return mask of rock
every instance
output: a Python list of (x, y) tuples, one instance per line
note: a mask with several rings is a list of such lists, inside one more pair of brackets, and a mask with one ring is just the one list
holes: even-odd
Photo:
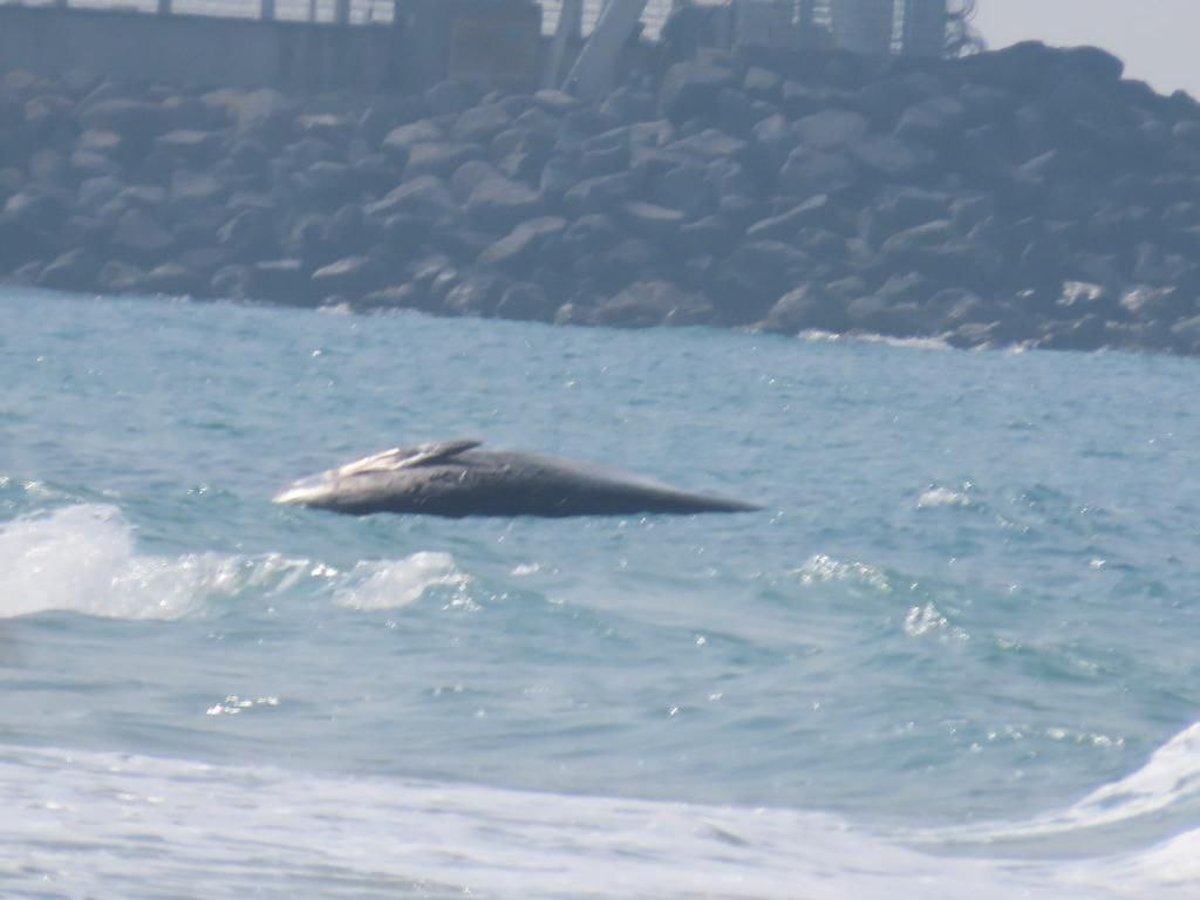
[(724, 217), (717, 215), (710, 215), (693, 222), (683, 225), (680, 229), (677, 243), (682, 251), (698, 254), (717, 254), (723, 252), (734, 243), (736, 234)]
[(621, 207), (621, 218), (631, 233), (655, 241), (669, 241), (677, 235), (686, 217), (682, 212), (642, 201), (626, 201)]
[(428, 295), (420, 286), (412, 283), (406, 283), (402, 285), (394, 285), (370, 292), (355, 303), (355, 309), (416, 309), (428, 312), (433, 311)]
[(817, 194), (800, 204), (779, 215), (764, 219), (752, 225), (747, 231), (747, 237), (756, 240), (765, 239), (786, 241), (795, 237), (802, 228), (827, 225), (832, 219), (832, 206), (829, 196), (825, 194)]
[(513, 118), (500, 104), (488, 104), (466, 109), (460, 114), (450, 129), (450, 137), (453, 141), (475, 143), (489, 142), (499, 133), (511, 125)]
[(1174, 322), (1189, 318), (1197, 312), (1195, 299), (1185, 298), (1176, 287), (1153, 287), (1139, 285), (1124, 292), (1119, 301), (1120, 306), (1130, 316), (1136, 319), (1147, 321)]
[(929, 222), (903, 230), (888, 238), (883, 244), (881, 249), (884, 255), (897, 260), (906, 259), (925, 250), (946, 245), (956, 239), (957, 233), (954, 224), (948, 220), (942, 219)]
[(380, 265), (376, 260), (365, 256), (353, 256), (341, 259), (320, 268), (313, 272), (310, 280), (315, 297), (324, 298), (334, 295), (339, 295), (353, 300), (379, 287), (379, 280), (383, 273)]
[(488, 316), (493, 314), (508, 284), (506, 280), (493, 274), (484, 273), (467, 275), (447, 292), (442, 308), (448, 314), (466, 316)]
[(608, 248), (589, 255), (582, 255), (573, 260), (573, 265), (576, 273), (592, 279), (599, 290), (606, 292), (618, 290), (652, 268), (659, 259), (660, 254), (652, 244), (644, 239), (635, 237), (624, 237)]
[(609, 213), (634, 195), (637, 184), (629, 171), (616, 174), (583, 179), (568, 190), (563, 197), (563, 203), (569, 214), (576, 217), (589, 213)]
[(484, 158), (484, 150), (477, 144), (447, 141), (416, 143), (410, 145), (408, 160), (404, 168), (404, 179), (410, 180), (423, 176), (431, 175), (446, 178), (450, 177), (456, 169), (468, 161)]
[(366, 205), (365, 210), (367, 216), (381, 221), (391, 216), (406, 213), (434, 220), (455, 214), (457, 210), (453, 197), (445, 182), (441, 178), (431, 175), (425, 175), (405, 182), (390, 192), (380, 200)]
[(615, 245), (622, 237), (622, 232), (610, 215), (593, 213), (584, 215), (569, 224), (561, 235), (561, 247), (564, 254), (571, 256), (578, 256), (608, 249)]
[(715, 195), (708, 181), (706, 169), (691, 162), (674, 166), (658, 176), (650, 176), (650, 195), (653, 202), (665, 207), (681, 211), (687, 218), (694, 218), (712, 211), (715, 207)]
[(218, 245), (226, 248), (236, 257), (242, 259), (269, 258), (278, 254), (278, 243), (276, 239), (272, 217), (267, 210), (250, 208), (243, 210), (235, 215), (219, 228), (217, 234)]
[(522, 281), (512, 284), (506, 288), (496, 308), (496, 314), (500, 317), (514, 320), (551, 322), (558, 306), (546, 293), (541, 286), (535, 283)]
[(456, 170), (449, 180), (449, 185), (455, 200), (461, 204), (466, 202), (475, 188), (483, 181), (500, 176), (499, 171), (490, 163), (483, 160), (472, 160), (465, 163)]
[(792, 126), (791, 130), (797, 142), (819, 151), (835, 151), (849, 146), (863, 139), (869, 131), (869, 122), (861, 113), (840, 109), (827, 109), (806, 116), (797, 120)]
[(768, 69), (751, 65), (746, 71), (742, 84), (742, 89), (747, 93), (765, 100), (774, 101), (779, 98), (783, 79), (779, 74)]
[(659, 108), (664, 116), (677, 122), (705, 115), (714, 110), (717, 96), (722, 89), (734, 87), (737, 79), (731, 70), (703, 62), (678, 62), (667, 71), (659, 91)]
[(581, 101), (573, 96), (563, 91), (555, 89), (542, 89), (535, 92), (533, 100), (537, 107), (542, 110), (557, 116), (561, 116), (575, 109), (580, 105)]
[(845, 330), (849, 323), (844, 305), (820, 285), (809, 283), (790, 290), (778, 299), (758, 326), (759, 330), (788, 335), (793, 335), (806, 330), (816, 330), (835, 333)]
[(461, 113), (478, 102), (483, 92), (479, 86), (468, 81), (456, 80), (446, 80), (431, 86), (425, 93), (425, 103), (434, 116)]
[(139, 100), (120, 98), (114, 98), (99, 101), (83, 109), (79, 117), (84, 128), (105, 130), (119, 134), (123, 142), (128, 142), (131, 156), (137, 158), (146, 152), (155, 138), (169, 129), (171, 124), (167, 113), (160, 104)]
[(778, 241), (759, 240), (742, 242), (724, 259), (719, 262), (713, 273), (713, 285), (710, 293), (717, 301), (724, 316), (730, 324), (750, 324), (760, 320), (771, 306), (787, 291), (806, 281), (812, 262), (807, 255), (784, 243)]
[(646, 121), (655, 118), (656, 102), (654, 95), (644, 90), (628, 85), (622, 85), (606, 97), (599, 109), (601, 116), (612, 121), (627, 123)]
[(91, 251), (81, 248), (76, 248), (59, 256), (41, 270), (37, 280), (39, 286), (55, 290), (72, 291), (86, 291), (94, 289), (101, 266), (101, 260)]
[(211, 278), (209, 288), (208, 295), (216, 298), (234, 300), (245, 300), (254, 299), (251, 287), (251, 271), (248, 266), (241, 264), (230, 264), (219, 269)]
[(153, 214), (141, 208), (134, 207), (126, 210), (117, 221), (110, 240), (110, 247), (124, 259), (131, 262), (150, 263), (163, 259), (175, 246), (175, 240), (169, 228)]
[(222, 136), (216, 132), (187, 129), (174, 129), (155, 138), (153, 145), (155, 151), (174, 163), (181, 163), (198, 166), (209, 165), (215, 162), (222, 148)]
[(96, 276), (96, 285), (99, 290), (107, 294), (136, 294), (142, 292), (142, 279), (144, 274), (141, 269), (133, 265), (117, 260), (105, 262)]
[(355, 130), (357, 124), (350, 116), (332, 113), (302, 113), (294, 119), (294, 129), (301, 137), (313, 137), (330, 146), (341, 148), (347, 147)]
[(712, 305), (702, 296), (684, 291), (674, 284), (659, 280), (635, 281), (609, 300), (601, 302), (594, 311), (593, 318), (596, 324), (618, 327), (648, 327), (662, 324), (679, 325), (705, 324), (713, 319)]
[(894, 135), (902, 141), (920, 143), (930, 147), (943, 145), (961, 131), (967, 114), (965, 103), (953, 96), (938, 96), (910, 106), (901, 116), (894, 130)]
[(177, 169), (171, 176), (168, 198), (172, 206), (177, 208), (181, 207), (193, 215), (198, 215), (220, 207), (228, 197), (228, 187), (211, 174), (184, 169)]
[(302, 306), (316, 305), (311, 277), (312, 273), (302, 260), (293, 258), (257, 261), (250, 269), (249, 285), (250, 293), (255, 297), (287, 305)]
[(573, 165), (565, 156), (557, 155), (550, 157), (545, 164), (539, 182), (539, 189), (548, 202), (555, 203), (560, 202), (568, 190), (574, 187), (576, 182), (576, 176)]
[(629, 164), (631, 155), (630, 142), (630, 134), (631, 130), (627, 125), (594, 136), (584, 141), (581, 146), (582, 152), (579, 163), (579, 172), (585, 176), (593, 176), (609, 174), (625, 169)]
[(294, 176), (294, 182), (299, 193), (312, 203), (321, 204), (335, 204), (354, 197), (358, 192), (353, 173), (349, 166), (343, 163), (321, 160), (313, 163), (304, 170)]
[(718, 157), (709, 162), (705, 169), (705, 180), (719, 197), (734, 195), (752, 196), (758, 194), (758, 183), (742, 164), (731, 158)]
[(199, 296), (206, 292), (206, 281), (196, 272), (178, 262), (168, 262), (152, 268), (143, 275), (139, 289), (152, 294), (170, 296)]
[(809, 197), (818, 193), (835, 194), (855, 184), (858, 178), (858, 168), (847, 155), (817, 150), (801, 144), (792, 151), (779, 174), (779, 187), (782, 192), (798, 197)]
[(383, 153), (406, 163), (411, 147), (417, 144), (443, 142), (446, 138), (446, 134), (442, 127), (427, 118), (399, 126), (391, 130), (382, 141), (380, 148)]
[(922, 172), (933, 163), (933, 155), (930, 151), (893, 136), (869, 135), (851, 143), (849, 150), (853, 157), (866, 169), (892, 181), (909, 181), (918, 179)]
[(530, 268), (538, 255), (548, 252), (553, 243), (566, 227), (567, 221), (560, 217), (548, 216), (534, 219), (516, 226), (509, 234), (489, 246), (479, 257), (480, 263), (518, 274)]
[(754, 100), (744, 92), (730, 88), (724, 88), (717, 95), (716, 102), (715, 121), (719, 130), (727, 134), (743, 138), (751, 137), (756, 123), (774, 113), (775, 107)]
[(483, 180), (473, 189), (465, 205), (465, 211), (471, 220), (486, 230), (506, 232), (519, 223), (536, 217), (544, 212), (545, 204), (540, 194), (517, 182), (498, 176)]
[(1200, 354), (1200, 315), (1182, 320), (1171, 325), (1170, 330), (1171, 336), (1174, 343), (1174, 347), (1178, 352), (1190, 355)]

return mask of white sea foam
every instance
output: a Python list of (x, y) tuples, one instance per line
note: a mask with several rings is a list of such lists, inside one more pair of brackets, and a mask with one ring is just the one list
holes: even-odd
[[(149, 884), (162, 896), (185, 895), (202, 882), (206, 897), (269, 896), (398, 896), (416, 888), (423, 897), (482, 896), (497, 898), (626, 897), (807, 898), (811, 900), (890, 900), (898, 896), (930, 898), (1110, 898), (1128, 896), (1186, 897), (1196, 839), (1190, 834), (1147, 855), (1088, 862), (1025, 861), (935, 856), (909, 849), (828, 814), (521, 792), (468, 785), (327, 776), (111, 754), (0, 747), (0, 782), (9, 815), (0, 818), (0, 875), (12, 889), (58, 895), (141, 895)], [(1118, 877), (1118, 890), (1101, 887), (1100, 876)]]
[(1083, 828), (1095, 828), (1159, 813), (1185, 802), (1200, 800), (1200, 721), (1173, 737), (1153, 754), (1142, 768), (1120, 780), (1097, 789), (1062, 813), (1036, 820), (1020, 830), (1020, 835), (1041, 834)]
[[(1160, 836), (1159, 841), (1144, 849), (1116, 853), (1063, 867), (1063, 877), (1072, 884), (1106, 888), (1121, 897), (1195, 896), (1200, 893), (1200, 828), (1174, 832), (1179, 824), (1191, 825), (1200, 799), (1200, 721), (1167, 740), (1138, 771), (1097, 789), (1069, 807), (1015, 823), (986, 823), (964, 828), (940, 829), (925, 833), (920, 841), (944, 846), (1008, 848), (1008, 852), (1044, 855), (1049, 847), (1059, 846), (1075, 855), (1119, 842), (1121, 831)], [(1151, 827), (1138, 828), (1139, 823), (1151, 823)]]
[(450, 554), (420, 551), (400, 560), (361, 562), (344, 572), (323, 563), (271, 554), (244, 556), (207, 553), (158, 556), (139, 552), (133, 528), (113, 506), (82, 504), (24, 517), (0, 525), (0, 619), (57, 610), (121, 619), (179, 619), (199, 609), (210, 599), (235, 597), (247, 591), (270, 594), (283, 593), (308, 580), (342, 607), (365, 610), (397, 608), (415, 603), (431, 588), (442, 586), (465, 590), (470, 578), (458, 570)]
[(952, 507), (968, 507), (973, 504), (968, 493), (969, 485), (960, 490), (956, 490), (936, 485), (930, 487), (919, 496), (916, 506), (921, 509)]
[(136, 619), (172, 619), (184, 616), (209, 596), (230, 593), (244, 582), (244, 572), (236, 559), (212, 554), (190, 554), (172, 558), (137, 554), (132, 529), (115, 507), (100, 505), (77, 505), (22, 518), (0, 525), (0, 619), (52, 610), (68, 610), (96, 616)]
[(457, 569), (453, 558), (449, 553), (421, 551), (401, 560), (357, 563), (347, 582), (337, 590), (336, 601), (342, 607), (361, 610), (392, 609), (411, 605), (421, 599), (429, 589), (441, 586), (464, 590), (471, 580)]
[(943, 351), (951, 349), (951, 345), (942, 338), (930, 337), (920, 337), (901, 338), (868, 332), (858, 333), (845, 333), (833, 332), (817, 329), (810, 329), (799, 332), (798, 338), (813, 343), (854, 343), (881, 344), (898, 348)]
[(882, 570), (865, 563), (857, 562), (843, 562), (823, 554), (816, 554), (811, 557), (798, 569), (792, 573), (805, 585), (834, 582), (851, 582), (865, 585), (883, 593), (889, 593), (892, 589), (890, 582)]

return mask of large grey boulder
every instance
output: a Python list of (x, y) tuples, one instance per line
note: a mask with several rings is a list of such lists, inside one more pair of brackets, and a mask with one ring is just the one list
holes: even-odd
[(498, 176), (485, 179), (475, 186), (465, 204), (466, 215), (475, 223), (486, 230), (506, 232), (519, 223), (536, 217), (544, 212), (545, 204), (539, 193), (518, 182)]
[(772, 306), (757, 328), (768, 332), (791, 335), (808, 330), (814, 330), (837, 333), (843, 331), (849, 325), (845, 305), (835, 296), (818, 284), (808, 283), (799, 286), (787, 292)]
[(547, 216), (524, 222), (517, 226), (507, 235), (489, 246), (479, 257), (479, 262), (484, 265), (493, 266), (516, 274), (530, 269), (540, 254), (546, 253), (566, 227), (566, 218)]
[(620, 216), (630, 233), (655, 241), (671, 243), (678, 234), (685, 220), (685, 214), (677, 210), (642, 201), (632, 200), (620, 205)]
[(844, 190), (857, 182), (859, 175), (858, 167), (847, 154), (839, 152), (829, 152), (802, 145), (797, 147), (790, 153), (779, 174), (778, 184), (781, 192), (798, 197), (807, 197), (821, 193), (832, 194)]
[(37, 282), (40, 286), (55, 290), (74, 291), (87, 291), (95, 288), (102, 261), (94, 252), (84, 248), (76, 248), (61, 255), (49, 263), (40, 273)]
[(449, 133), (450, 138), (455, 141), (475, 143), (489, 142), (498, 134), (512, 124), (513, 118), (500, 103), (491, 103), (467, 109), (460, 114), (451, 127)]
[(577, 217), (589, 213), (612, 213), (621, 203), (633, 198), (637, 187), (637, 182), (632, 172), (623, 172), (614, 174), (583, 179), (568, 190), (563, 197), (563, 204), (570, 215)]
[(485, 157), (485, 150), (479, 144), (450, 141), (440, 142), (421, 142), (410, 145), (408, 158), (404, 170), (404, 179), (410, 180), (423, 176), (432, 175), (444, 178), (450, 177), (456, 169), (468, 161)]
[(861, 113), (842, 109), (827, 109), (801, 118), (793, 123), (791, 130), (797, 142), (817, 150), (831, 151), (846, 147), (866, 136), (869, 130), (869, 121)]
[(380, 221), (397, 214), (408, 213), (432, 219), (437, 219), (458, 212), (452, 193), (442, 179), (433, 175), (425, 175), (405, 182), (397, 187), (380, 200), (367, 204), (365, 210), (367, 215)]
[(354, 256), (341, 259), (320, 268), (313, 272), (310, 278), (314, 295), (319, 298), (338, 296), (353, 300), (379, 287), (384, 273), (378, 261), (368, 256)]
[(675, 121), (683, 121), (712, 113), (715, 109), (717, 96), (723, 88), (736, 87), (737, 79), (732, 70), (703, 61), (680, 62), (670, 67), (663, 79), (659, 92), (659, 107), (663, 115)]
[(506, 319), (549, 322), (553, 320), (558, 304), (539, 284), (522, 280), (507, 287), (501, 297), (496, 307), (496, 315)]
[(175, 247), (175, 240), (170, 228), (151, 212), (139, 207), (131, 207), (121, 214), (117, 220), (110, 239), (110, 246), (119, 257), (131, 262), (146, 263), (161, 261)]
[(659, 325), (690, 325), (707, 324), (712, 320), (714, 313), (711, 303), (702, 295), (686, 291), (671, 282), (659, 280), (642, 280), (634, 282), (611, 298), (600, 302), (592, 313), (595, 324), (619, 327), (647, 327)]

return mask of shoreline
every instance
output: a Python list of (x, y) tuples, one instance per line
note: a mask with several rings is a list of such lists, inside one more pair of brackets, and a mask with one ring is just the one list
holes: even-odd
[(1121, 61), (1096, 48), (1053, 49), (1030, 43), (959, 60), (868, 62), (837, 51), (757, 60), (710, 50), (680, 62), (656, 59), (597, 104), (557, 91), (505, 94), (462, 82), (441, 82), (421, 94), (384, 96), (339, 92), (302, 96), (275, 91), (122, 84), (78, 73), (55, 80), (8, 70), (0, 82), (0, 282), (79, 292), (162, 294), (304, 306), (345, 305), (357, 311), (408, 307), (429, 313), (607, 326), (706, 325), (795, 335), (813, 331), (943, 341), (952, 346), (1139, 350), (1194, 355), (1200, 346), (1200, 105), (1187, 94), (1159, 95), (1143, 83), (1124, 79)]

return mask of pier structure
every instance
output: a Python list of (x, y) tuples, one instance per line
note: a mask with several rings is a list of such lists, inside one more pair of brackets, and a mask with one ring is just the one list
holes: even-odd
[(700, 45), (729, 49), (769, 46), (789, 53), (836, 47), (869, 56), (904, 55), (935, 57), (944, 55), (952, 22), (947, 3), (971, 4), (972, 0), (40, 0), (0, 4), (0, 67), (53, 74), (79, 68), (123, 77), (230, 86), (264, 86), (308, 90), (339, 88), (374, 90), (417, 89), (448, 78), (470, 78), (513, 89), (579, 84), (582, 95), (602, 95), (618, 81), (626, 49), (640, 42), (658, 40), (674, 14), (691, 19)]

